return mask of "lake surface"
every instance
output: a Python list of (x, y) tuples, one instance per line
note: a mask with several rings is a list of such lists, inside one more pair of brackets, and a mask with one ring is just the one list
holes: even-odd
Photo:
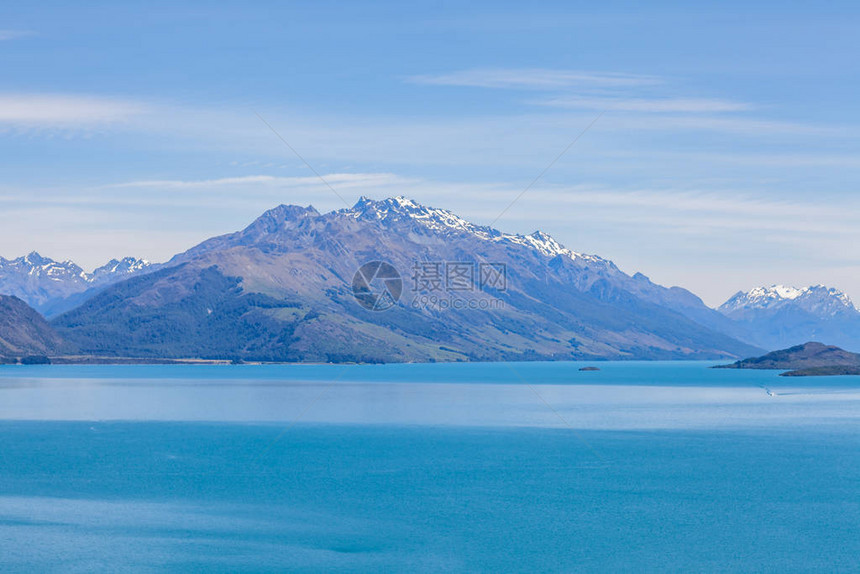
[(773, 372), (715, 370), (700, 362), (594, 363), (600, 372), (579, 372), (579, 363), (532, 363), (354, 366), (0, 366), (0, 572), (301, 572), (578, 571), (859, 572), (860, 566), (860, 377), (780, 378)]

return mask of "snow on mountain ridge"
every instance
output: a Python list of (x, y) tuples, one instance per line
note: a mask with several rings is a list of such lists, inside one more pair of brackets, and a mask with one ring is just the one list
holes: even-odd
[(748, 294), (751, 299), (758, 299), (762, 298), (771, 299), (786, 299), (793, 300), (803, 295), (808, 290), (782, 285), (774, 285), (770, 287), (759, 287), (752, 290)]
[(0, 256), (0, 275), (14, 272), (31, 276), (46, 276), (54, 280), (60, 280), (64, 277), (68, 278), (72, 277), (77, 278), (86, 283), (93, 283), (98, 282), (100, 278), (116, 274), (125, 275), (141, 271), (152, 265), (149, 261), (132, 257), (126, 257), (121, 260), (114, 259), (89, 274), (71, 260), (58, 261), (45, 257), (34, 251), (25, 256), (9, 260)]
[(59, 262), (43, 256), (34, 251), (27, 255), (10, 260), (0, 257), (0, 294), (16, 296), (47, 316), (67, 309), (63, 306), (72, 304), (78, 296), (89, 291), (102, 288), (153, 268), (150, 263), (144, 260), (128, 257), (121, 260), (113, 260), (89, 274), (72, 261)]
[(90, 283), (96, 281), (101, 277), (115, 275), (126, 275), (136, 273), (145, 269), (151, 265), (149, 261), (132, 257), (125, 257), (121, 260), (113, 259), (106, 264), (94, 270), (93, 273), (88, 275)]
[(847, 294), (839, 290), (821, 284), (803, 288), (781, 285), (773, 285), (769, 287), (758, 287), (746, 292), (739, 292), (717, 309), (727, 315), (735, 314), (749, 310), (776, 309), (791, 305), (795, 306), (818, 315), (830, 316), (846, 312), (858, 312), (857, 308)]
[(566, 256), (573, 260), (577, 260), (608, 265), (608, 261), (597, 256), (579, 253), (565, 247), (549, 235), (539, 230), (529, 235), (513, 234), (504, 233), (492, 227), (476, 225), (447, 210), (439, 208), (427, 207), (405, 196), (399, 196), (378, 201), (362, 196), (352, 208), (339, 211), (357, 218), (368, 217), (381, 221), (390, 218), (407, 218), (435, 232), (443, 232), (447, 231), (467, 233), (484, 240), (522, 245), (530, 248), (548, 257)]

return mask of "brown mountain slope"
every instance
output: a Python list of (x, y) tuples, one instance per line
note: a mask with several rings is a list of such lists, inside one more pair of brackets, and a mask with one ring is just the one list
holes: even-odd
[(51, 327), (42, 316), (17, 297), (0, 295), (0, 357), (9, 358), (17, 358), (32, 355), (50, 355), (60, 351), (62, 344), (61, 338)]

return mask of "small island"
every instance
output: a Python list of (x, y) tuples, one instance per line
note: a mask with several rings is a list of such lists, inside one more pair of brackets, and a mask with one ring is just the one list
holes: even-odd
[(713, 368), (754, 369), (785, 370), (780, 376), (823, 376), (846, 375), (860, 375), (860, 354), (849, 352), (835, 346), (831, 346), (816, 342), (810, 342), (790, 348), (772, 352), (760, 357), (741, 360), (729, 365), (719, 365)]

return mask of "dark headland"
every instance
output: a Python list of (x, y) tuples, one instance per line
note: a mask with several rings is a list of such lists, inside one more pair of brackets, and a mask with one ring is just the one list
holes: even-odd
[(860, 354), (849, 352), (837, 347), (815, 342), (810, 342), (782, 350), (772, 352), (760, 357), (741, 360), (728, 365), (719, 365), (714, 368), (753, 369), (786, 370), (780, 376), (821, 376), (844, 375), (860, 375)]

